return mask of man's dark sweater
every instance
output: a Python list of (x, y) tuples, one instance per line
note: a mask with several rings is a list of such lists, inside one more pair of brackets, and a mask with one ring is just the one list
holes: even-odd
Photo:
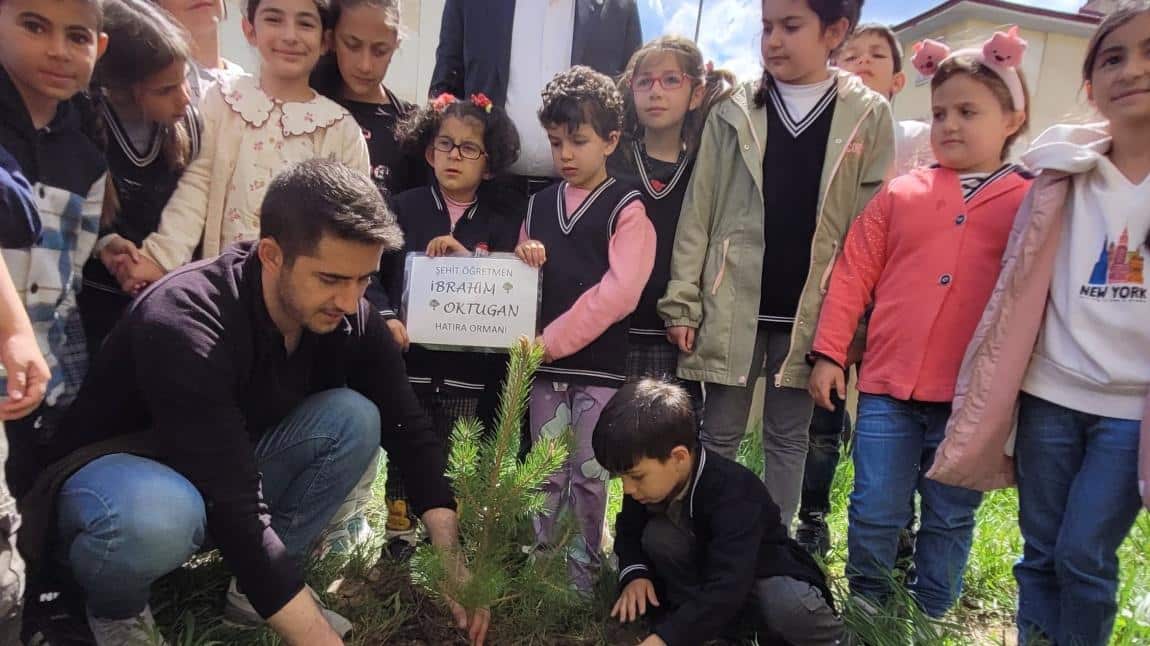
[[(814, 559), (789, 537), (781, 522), (779, 508), (771, 499), (762, 481), (750, 470), (718, 454), (700, 448), (694, 473), (685, 490), (682, 519), (673, 522), (685, 524), (696, 540), (702, 584), (692, 600), (670, 611), (655, 627), (655, 633), (670, 646), (686, 646), (717, 638), (746, 605), (756, 579), (785, 576), (809, 583), (819, 589), (830, 605), (832, 599), (824, 574)], [(655, 514), (665, 513), (625, 495), (621, 512), (617, 515), (615, 549), (620, 569), (620, 590), (637, 578), (659, 579), (659, 575), (643, 552), (642, 539), (646, 524)]]
[(252, 242), (229, 248), (219, 257), (174, 271), (143, 294), (108, 337), (53, 445), (53, 459), (108, 438), (146, 431), (160, 448), (160, 459), (189, 479), (204, 497), (209, 531), (258, 613), (270, 617), (303, 588), (302, 572), (285, 555), (262, 498), (253, 447), (260, 436), (274, 427), (309, 395), (333, 388), (349, 387), (377, 403), (383, 421), (381, 441), (391, 458), (401, 464), (408, 496), (417, 513), (436, 507), (454, 508), (453, 494), (444, 474), (444, 452), (407, 381), (403, 359), (383, 320), (362, 298), (358, 312), (334, 332), (320, 335), (305, 331), (296, 350), (289, 355), (266, 307), (262, 291), (261, 265)]

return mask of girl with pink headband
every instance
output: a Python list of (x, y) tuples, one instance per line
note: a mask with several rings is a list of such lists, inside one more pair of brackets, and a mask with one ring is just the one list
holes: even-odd
[(960, 361), (993, 289), (1014, 216), (1031, 182), (1021, 170), (1005, 161), (1010, 145), (1025, 128), (1028, 119), (1026, 86), (1017, 68), (1027, 45), (1014, 30), (996, 33), (982, 48), (952, 53), (935, 41), (915, 45), (914, 67), (932, 78), (931, 147), (938, 164), (888, 181), (854, 222), (832, 271), (813, 346), (810, 392), (817, 405), (832, 409), (832, 389), (844, 398), (848, 351), (867, 310), (871, 310), (858, 388), (860, 392), (854, 451), (855, 482), (849, 508), (847, 576), (852, 594), (880, 607), (888, 601), (900, 530), (909, 522), (915, 493), (921, 494), (922, 515), (915, 556), (916, 578), (907, 587), (929, 617), (943, 616), (959, 596), (981, 492), (924, 479), (949, 418)]

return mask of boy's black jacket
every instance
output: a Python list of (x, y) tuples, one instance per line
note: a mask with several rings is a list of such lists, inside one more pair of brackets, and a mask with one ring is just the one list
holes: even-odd
[[(805, 550), (789, 537), (781, 522), (779, 509), (770, 497), (762, 481), (750, 469), (700, 447), (694, 474), (683, 502), (687, 518), (696, 537), (697, 557), (703, 574), (700, 592), (694, 599), (669, 613), (654, 631), (670, 646), (693, 645), (717, 638), (747, 604), (754, 582), (758, 579), (776, 576), (786, 576), (813, 584), (833, 608), (832, 596), (821, 568)], [(646, 560), (641, 543), (644, 528), (652, 513), (646, 506), (625, 495), (621, 512), (617, 515), (615, 551), (619, 561), (621, 589), (637, 578), (657, 580), (659, 575)]]

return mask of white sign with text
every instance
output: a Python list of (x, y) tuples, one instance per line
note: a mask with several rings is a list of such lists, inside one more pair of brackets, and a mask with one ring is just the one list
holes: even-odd
[(539, 270), (525, 264), (512, 254), (498, 253), (480, 257), (429, 257), (424, 254), (409, 253), (406, 259), (405, 324), (411, 342), (437, 349), (484, 350), (504, 352), (521, 337), (535, 339), (539, 312)]

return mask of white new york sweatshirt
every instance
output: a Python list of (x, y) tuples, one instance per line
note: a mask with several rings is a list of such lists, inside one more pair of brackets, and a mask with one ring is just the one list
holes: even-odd
[(1107, 417), (1141, 420), (1150, 377), (1150, 299), (1148, 295), (1147, 240), (1150, 233), (1150, 177), (1135, 183), (1125, 176), (1107, 157), (1111, 141), (1101, 126), (1055, 126), (1042, 134), (1022, 160), (1033, 171), (1055, 170), (1073, 174), (1043, 327), (1023, 384), (1023, 391), (1074, 410)]

